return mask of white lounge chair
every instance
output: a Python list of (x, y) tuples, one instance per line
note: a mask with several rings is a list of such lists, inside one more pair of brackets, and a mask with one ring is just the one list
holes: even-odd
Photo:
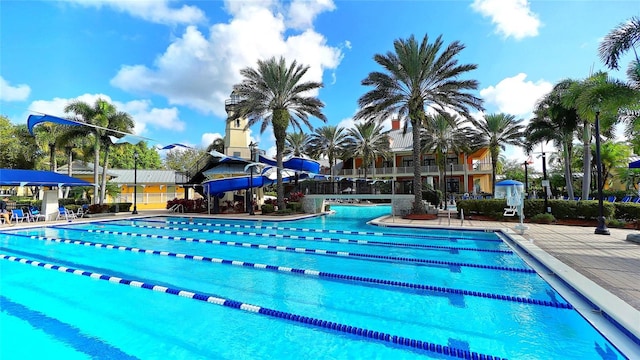
[(67, 220), (76, 219), (77, 217), (75, 213), (71, 211), (70, 211), (64, 207), (59, 207), (58, 214), (56, 218), (56, 220), (60, 220), (63, 219)]

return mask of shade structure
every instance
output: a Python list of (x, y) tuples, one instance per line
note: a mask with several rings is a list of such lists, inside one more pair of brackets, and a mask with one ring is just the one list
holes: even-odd
[(28, 170), (20, 169), (0, 169), (0, 185), (9, 186), (90, 186), (94, 185), (84, 180), (49, 171)]
[(640, 160), (639, 160), (629, 163), (628, 167), (631, 168), (640, 168)]
[(33, 134), (33, 128), (38, 124), (46, 122), (50, 122), (63, 125), (74, 126), (82, 125), (82, 123), (72, 120), (60, 118), (55, 116), (47, 115), (30, 115), (27, 120), (27, 124), (28, 130), (32, 136)]

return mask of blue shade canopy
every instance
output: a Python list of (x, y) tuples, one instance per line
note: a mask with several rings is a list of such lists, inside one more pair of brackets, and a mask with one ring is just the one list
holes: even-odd
[(29, 115), (27, 122), (28, 130), (31, 135), (33, 135), (33, 129), (35, 125), (46, 122), (50, 122), (65, 125), (77, 126), (82, 125), (82, 123), (49, 115)]
[(0, 185), (9, 186), (90, 186), (94, 185), (84, 180), (49, 171), (26, 170), (18, 169), (0, 169)]
[(499, 182), (494, 186), (514, 186), (512, 185), (522, 186), (523, 184), (524, 183), (514, 180), (504, 180)]
[(629, 163), (628, 167), (631, 168), (640, 168), (640, 160), (639, 160)]

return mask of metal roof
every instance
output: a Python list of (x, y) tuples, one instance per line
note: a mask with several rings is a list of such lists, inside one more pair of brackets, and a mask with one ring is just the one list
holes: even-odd
[(137, 184), (176, 184), (176, 175), (174, 170), (145, 170), (137, 169), (137, 178), (135, 178), (135, 170), (131, 169), (110, 169), (109, 172), (114, 174), (115, 178), (111, 179), (111, 182), (118, 184), (133, 184), (137, 182)]

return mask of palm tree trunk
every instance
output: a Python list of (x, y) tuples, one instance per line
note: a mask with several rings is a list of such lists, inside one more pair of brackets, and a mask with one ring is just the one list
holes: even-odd
[(100, 147), (99, 138), (98, 134), (95, 134), (96, 138), (94, 148), (94, 187), (93, 204), (101, 204), (99, 193), (99, 176), (98, 172), (99, 162), (99, 153)]
[(412, 120), (412, 127), (413, 147), (412, 158), (414, 169), (414, 177), (413, 181), (414, 199), (412, 213), (415, 214), (425, 214), (425, 208), (422, 199), (422, 189), (420, 155), (420, 126), (418, 126), (418, 120)]
[(283, 155), (285, 147), (286, 131), (289, 121), (289, 113), (285, 110), (279, 109), (273, 111), (273, 117), (272, 121), (276, 145), (277, 175), (277, 196), (278, 208), (283, 211), (286, 207), (284, 199), (284, 188), (282, 176), (283, 162)]
[(105, 150), (105, 157), (103, 165), (103, 169), (101, 182), (100, 197), (100, 204), (103, 204), (106, 197), (106, 187), (107, 177), (108, 159), (110, 147), (106, 145)]
[(583, 199), (589, 199), (591, 180), (591, 151), (590, 147), (591, 141), (591, 125), (586, 121), (584, 122), (583, 143), (583, 172), (582, 195)]
[(571, 164), (571, 160), (569, 154), (570, 154), (566, 140), (563, 144), (564, 168), (564, 176), (565, 176), (567, 192), (569, 199), (574, 199), (574, 192), (572, 180)]

